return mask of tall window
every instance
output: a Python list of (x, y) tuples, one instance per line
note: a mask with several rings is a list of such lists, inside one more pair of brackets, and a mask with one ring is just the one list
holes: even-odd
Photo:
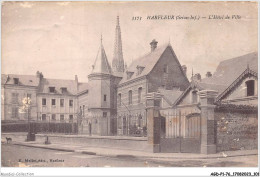
[(42, 121), (46, 121), (46, 114), (42, 114)]
[(192, 91), (192, 103), (197, 103), (197, 99), (198, 95), (197, 97), (197, 91)]
[(164, 73), (168, 73), (168, 65), (166, 63), (163, 68), (163, 71)]
[(138, 90), (138, 103), (142, 103), (141, 102), (142, 96), (141, 98), (142, 94), (142, 88), (141, 86)]
[(73, 121), (73, 115), (69, 115), (69, 122), (72, 123)]
[(27, 97), (31, 99), (31, 94), (27, 94)]
[(17, 93), (12, 93), (12, 102), (14, 103), (18, 103), (18, 98), (19, 94)]
[(103, 112), (103, 117), (107, 117), (107, 112)]
[(52, 114), (52, 121), (56, 121), (56, 115), (54, 114)]
[(247, 96), (254, 96), (255, 92), (255, 81), (254, 80), (250, 80), (246, 82), (247, 90)]
[(45, 106), (46, 106), (46, 98), (42, 98), (42, 105)]
[(69, 100), (69, 106), (72, 107), (73, 107), (73, 100)]
[(131, 89), (128, 93), (129, 101), (129, 105), (132, 104), (132, 91)]
[(120, 107), (121, 105), (121, 94), (122, 93), (118, 94), (118, 103)]
[(138, 127), (141, 127), (142, 125), (142, 118), (141, 114), (139, 114), (138, 119)]
[(55, 106), (56, 104), (56, 99), (52, 99), (52, 106)]
[(60, 99), (60, 107), (64, 107), (64, 99)]
[(18, 107), (12, 107), (12, 118), (18, 118)]
[(64, 120), (64, 114), (61, 114), (60, 117), (60, 121), (63, 122)]
[(104, 101), (108, 100), (107, 99), (107, 95), (105, 93), (104, 97)]

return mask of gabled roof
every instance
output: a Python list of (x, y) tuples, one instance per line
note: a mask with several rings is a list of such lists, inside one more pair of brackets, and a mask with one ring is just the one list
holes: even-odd
[(179, 97), (183, 92), (184, 91), (176, 90), (171, 90), (161, 89), (162, 88), (158, 89), (158, 90), (166, 101), (167, 101), (168, 104), (172, 105)]
[(213, 90), (218, 91), (218, 94), (220, 94), (224, 91), (227, 86), (223, 85), (207, 83), (205, 83), (192, 80), (188, 88), (180, 95), (173, 104), (173, 106), (174, 106), (180, 103), (183, 98), (187, 95), (189, 91), (196, 88), (197, 89), (200, 91), (203, 90)]
[(232, 83), (227, 89), (226, 87), (225, 91), (218, 95), (217, 99), (216, 97), (216, 102), (217, 102), (224, 98), (234, 90), (235, 86), (236, 88), (238, 84), (244, 79), (249, 76), (254, 76), (252, 77), (258, 78), (258, 77), (257, 73), (249, 68), (248, 68)]
[[(135, 79), (146, 75), (150, 73), (150, 72), (154, 67), (155, 65), (158, 61), (163, 53), (167, 48), (167, 47), (171, 47), (170, 44), (166, 44), (157, 48), (152, 52), (150, 52), (147, 54), (133, 61), (129, 67), (126, 70), (123, 75), (123, 77), (119, 84), (121, 84)], [(138, 75), (136, 74), (137, 70), (136, 68), (137, 66), (141, 66), (144, 67), (143, 71)], [(127, 75), (126, 71), (134, 72), (134, 73), (130, 79), (127, 79)]]
[(37, 87), (39, 84), (40, 79), (35, 75), (23, 75), (11, 74), (5, 75), (7, 74), (2, 74), (1, 77), (2, 81), (0, 82), (3, 84), (9, 85), (13, 85), (15, 84), (14, 82), (14, 78), (18, 78), (19, 80), (19, 85), (22, 86), (28, 86)]
[[(202, 79), (201, 82), (196, 81), (192, 81), (189, 86), (181, 95), (175, 102), (173, 105), (176, 105), (180, 103), (180, 102), (186, 95), (191, 89), (196, 88), (199, 90), (206, 90), (204, 89), (214, 90), (218, 91), (218, 99), (221, 99), (229, 90), (233, 88), (236, 83), (238, 82), (247, 74), (257, 75), (258, 67), (258, 55), (255, 51), (255, 53), (252, 53), (238, 57), (222, 61), (218, 66), (215, 73), (214, 73), (212, 77)], [(242, 70), (243, 72), (240, 71)]]
[(107, 57), (102, 43), (101, 41), (101, 45), (98, 51), (98, 53), (95, 61), (93, 67), (92, 72), (93, 73), (91, 74), (96, 73), (111, 74), (111, 67), (107, 59)]
[(218, 66), (212, 77), (202, 79), (202, 82), (207, 83), (217, 84), (229, 86), (235, 79), (237, 79), (242, 72), (243, 71), (249, 66), (250, 69), (256, 72), (258, 72), (258, 53), (256, 52), (252, 53), (249, 53), (249, 54), (230, 59), (222, 61)]
[(43, 78), (41, 84), (39, 88), (39, 93), (50, 93), (49, 91), (49, 87), (55, 87), (55, 93), (58, 94), (62, 94), (61, 88), (67, 88), (67, 94), (70, 95), (77, 95), (78, 91), (77, 90), (77, 82), (75, 80), (71, 80), (55, 79), (51, 79)]

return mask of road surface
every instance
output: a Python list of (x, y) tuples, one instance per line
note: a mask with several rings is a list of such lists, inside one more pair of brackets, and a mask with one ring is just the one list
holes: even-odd
[(168, 159), (150, 158), (126, 157), (128, 156), (120, 157), (108, 157), (93, 155), (84, 154), (73, 152), (68, 152), (52, 150), (38, 148), (28, 147), (10, 144), (2, 144), (2, 157), (1, 161), (3, 167), (27, 167), (25, 166), (34, 167), (253, 167), (257, 166), (257, 155), (233, 157), (210, 159), (198, 159), (194, 160), (180, 159)]

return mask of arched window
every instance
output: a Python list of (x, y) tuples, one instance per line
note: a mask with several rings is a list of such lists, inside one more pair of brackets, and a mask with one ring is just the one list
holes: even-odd
[(255, 95), (255, 81), (253, 80), (250, 80), (246, 81), (247, 92), (247, 96), (251, 96)]
[(132, 104), (132, 91), (131, 89), (128, 93), (129, 101), (129, 105)]
[(121, 93), (119, 93), (118, 96), (118, 105), (121, 106)]
[(198, 99), (197, 101), (198, 96), (197, 95), (197, 91), (195, 90), (196, 91), (192, 91), (192, 103), (197, 103)]
[(141, 87), (139, 88), (138, 89), (138, 103), (142, 103), (141, 102), (142, 96), (141, 98), (142, 94), (142, 87)]

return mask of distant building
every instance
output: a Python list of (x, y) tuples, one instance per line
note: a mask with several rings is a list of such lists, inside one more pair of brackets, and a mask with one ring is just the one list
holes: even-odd
[[(2, 74), (1, 81), (1, 89), (2, 99), (1, 103), (2, 115), (1, 113), (2, 120), (9, 121), (23, 121), (28, 120), (28, 116), (32, 119), (36, 120), (37, 118), (37, 90), (40, 82), (39, 78), (35, 76), (25, 75), (16, 75), (10, 74), (8, 75)], [(25, 107), (24, 103), (23, 103), (28, 96), (31, 100), (29, 112), (28, 111)]]

